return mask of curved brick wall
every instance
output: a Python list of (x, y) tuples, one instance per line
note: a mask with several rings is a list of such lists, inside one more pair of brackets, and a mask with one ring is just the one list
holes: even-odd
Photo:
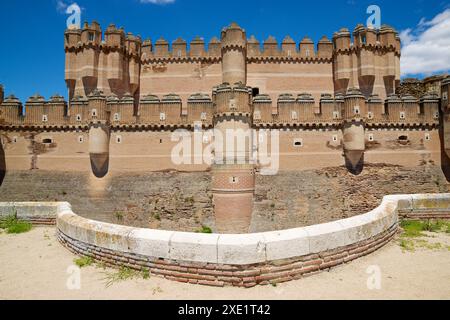
[[(405, 195), (385, 197), (380, 207), (366, 214), (334, 222), (302, 228), (254, 234), (237, 235), (225, 234), (199, 234), (134, 228), (104, 223), (86, 219), (73, 213), (69, 203), (49, 204), (48, 209), (56, 208), (58, 237), (61, 243), (76, 254), (90, 256), (112, 266), (122, 265), (137, 269), (149, 269), (153, 275), (161, 276), (170, 280), (216, 286), (230, 285), (234, 286), (251, 287), (256, 285), (282, 282), (300, 278), (306, 275), (316, 273), (353, 260), (377, 250), (389, 241), (397, 232), (399, 215), (424, 214), (440, 214), (447, 217), (450, 210), (450, 193), (436, 195)], [(0, 213), (6, 208), (16, 207), (21, 204), (0, 204)]]

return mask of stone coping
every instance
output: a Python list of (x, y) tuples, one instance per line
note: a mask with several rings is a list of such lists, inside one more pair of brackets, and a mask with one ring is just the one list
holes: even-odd
[(206, 234), (156, 230), (130, 227), (90, 220), (77, 215), (72, 210), (68, 202), (52, 203), (0, 203), (0, 217), (8, 215), (14, 207), (19, 219), (35, 220), (35, 218), (56, 218), (58, 232), (80, 242), (113, 251), (140, 255), (158, 259), (224, 265), (236, 265), (241, 266), (258, 264), (316, 254), (362, 242), (380, 235), (398, 224), (399, 214), (420, 212), (450, 212), (450, 194), (431, 194), (427, 195), (402, 195), (386, 196), (379, 207), (365, 214), (333, 222), (300, 228), (269, 232), (249, 234)]

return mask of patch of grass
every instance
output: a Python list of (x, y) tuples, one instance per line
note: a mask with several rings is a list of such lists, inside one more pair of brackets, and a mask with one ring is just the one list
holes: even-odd
[(412, 238), (424, 236), (423, 231), (425, 231), (425, 229), (424, 222), (420, 221), (410, 220), (404, 220), (401, 222), (401, 226), (404, 231), (404, 232), (401, 237), (405, 237)]
[(94, 261), (91, 257), (83, 257), (75, 259), (74, 258), (74, 263), (79, 267), (81, 268), (92, 265)]
[(153, 213), (153, 216), (156, 220), (161, 221), (161, 217), (159, 213)]
[(404, 251), (414, 251), (415, 248), (414, 243), (412, 240), (402, 239), (400, 241), (400, 246), (403, 250)]
[(146, 268), (142, 270), (142, 276), (144, 280), (146, 280), (150, 278), (150, 270), (147, 268)]
[(115, 212), (114, 215), (116, 217), (117, 221), (121, 222), (122, 221), (124, 220), (124, 216), (125, 216), (124, 212)]
[(8, 234), (18, 234), (27, 232), (31, 230), (32, 228), (32, 224), (28, 222), (23, 221), (19, 221), (17, 218), (17, 214), (15, 210), (13, 210), (13, 213), (2, 220), (0, 220), (0, 229), (4, 229)]
[(204, 226), (200, 227), (202, 228), (198, 230), (197, 233), (212, 234), (213, 232), (211, 228), (207, 226), (202, 225)]
[(117, 272), (111, 273), (106, 273), (106, 277), (103, 279), (107, 282), (105, 284), (107, 288), (118, 282), (123, 281), (130, 280), (138, 276), (138, 272), (130, 268), (122, 266)]

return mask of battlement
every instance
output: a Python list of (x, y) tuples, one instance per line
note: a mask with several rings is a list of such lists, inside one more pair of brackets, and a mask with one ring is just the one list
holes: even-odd
[[(224, 84), (214, 88), (212, 99), (208, 94), (197, 93), (190, 96), (184, 109), (180, 96), (176, 94), (168, 94), (161, 97), (149, 94), (142, 97), (138, 102), (138, 109), (134, 108), (135, 100), (129, 93), (121, 98), (114, 95), (106, 96), (97, 90), (87, 97), (75, 96), (69, 104), (59, 95), (54, 95), (48, 101), (38, 94), (31, 97), (25, 102), (25, 106), (13, 95), (7, 97), (0, 107), (4, 120), (3, 126), (40, 129), (77, 128), (87, 128), (91, 123), (104, 122), (115, 128), (136, 128), (141, 127), (154, 129), (173, 128), (193, 128), (196, 124), (206, 128), (212, 128), (214, 116), (230, 113), (230, 105), (222, 103), (228, 99), (228, 95), (234, 95), (234, 104), (245, 106), (243, 110), (236, 110), (232, 112), (253, 116), (254, 127), (340, 126), (343, 120), (353, 118), (353, 112), (356, 117), (363, 119), (368, 126), (383, 127), (402, 127), (435, 126), (439, 125), (439, 96), (435, 94), (427, 94), (418, 99), (410, 95), (403, 96), (391, 95), (385, 100), (380, 99), (376, 94), (366, 99), (357, 91), (351, 90), (345, 95), (322, 94), (318, 102), (310, 93), (302, 93), (295, 95), (290, 93), (280, 94), (276, 102), (272, 101), (269, 95), (261, 94), (251, 99), (251, 88), (237, 84), (232, 86)], [(354, 98), (363, 99), (355, 106), (351, 105), (350, 111), (346, 110), (344, 102)]]
[(399, 34), (394, 28), (384, 25), (378, 30), (367, 27), (361, 24), (357, 24), (352, 34), (346, 27), (341, 29), (333, 35), (333, 42), (336, 53), (341, 52), (360, 50), (360, 49), (386, 51), (392, 51), (399, 55), (401, 48)]

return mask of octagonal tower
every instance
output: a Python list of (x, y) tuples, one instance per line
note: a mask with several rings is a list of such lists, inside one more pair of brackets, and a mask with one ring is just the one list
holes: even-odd
[(251, 102), (252, 90), (246, 86), (247, 77), (246, 66), (247, 44), (245, 31), (233, 23), (222, 31), (221, 42), (223, 83), (213, 90), (215, 137), (215, 156), (212, 170), (213, 182), (212, 189), (213, 189), (216, 223), (219, 232), (226, 233), (246, 233), (249, 229), (253, 208), (253, 199), (255, 187), (255, 168), (252, 159), (252, 106)]

